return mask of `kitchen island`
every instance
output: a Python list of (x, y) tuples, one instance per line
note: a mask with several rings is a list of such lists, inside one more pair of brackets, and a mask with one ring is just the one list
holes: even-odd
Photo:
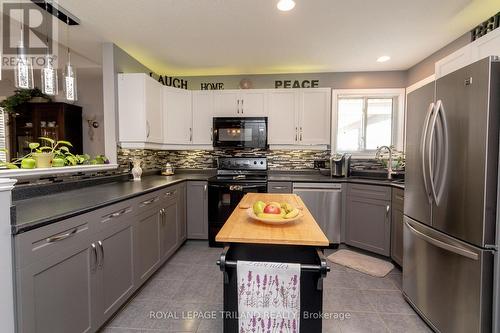
[[(237, 265), (238, 261), (265, 262), (300, 264), (300, 332), (322, 332), (322, 316), (323, 279), (329, 270), (322, 248), (330, 243), (299, 196), (292, 194), (275, 194), (247, 193), (240, 202), (217, 235), (216, 240), (225, 244), (223, 252), (218, 263), (224, 276), (224, 312), (230, 315), (224, 316), (224, 333), (239, 332), (238, 320), (238, 288)], [(248, 216), (247, 211), (258, 199), (267, 202), (286, 202), (300, 209), (304, 215), (299, 220), (281, 225), (270, 225), (255, 221)]]

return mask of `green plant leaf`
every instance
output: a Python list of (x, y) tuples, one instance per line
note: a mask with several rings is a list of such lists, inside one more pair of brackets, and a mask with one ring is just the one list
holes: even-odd
[(52, 144), (52, 146), (55, 142), (56, 141), (50, 138), (44, 137), (39, 137), (40, 140), (43, 140), (48, 142)]
[(49, 150), (50, 150), (51, 152), (52, 148), (47, 146), (44, 146), (39, 148), (40, 151)]
[(33, 143), (29, 143), (29, 145), (28, 145), (31, 150), (32, 148), (32, 150), (37, 148), (41, 145), (40, 144), (36, 142), (31, 142)]
[(73, 147), (73, 145), (68, 141), (61, 140), (57, 141), (57, 144), (63, 144), (67, 146)]
[(66, 146), (61, 146), (59, 150), (67, 152), (69, 152), (69, 148)]

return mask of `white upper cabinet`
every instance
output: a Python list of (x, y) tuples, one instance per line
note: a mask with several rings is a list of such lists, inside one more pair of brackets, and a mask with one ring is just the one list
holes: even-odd
[(193, 122), (192, 120), (193, 138), (192, 143), (198, 145), (212, 145), (212, 137), (214, 109), (214, 91), (200, 90), (198, 91), (192, 91), (192, 114)]
[(238, 116), (240, 113), (240, 105), (239, 92), (232, 90), (227, 90), (225, 91), (218, 91), (214, 92), (214, 106), (215, 116), (223, 117)]
[(267, 116), (266, 103), (266, 90), (245, 90), (240, 93), (240, 115), (246, 117), (262, 117)]
[(163, 143), (168, 144), (190, 144), (193, 139), (192, 119), (191, 96), (191, 92), (188, 90), (163, 86), (163, 118), (164, 138)]
[(489, 56), (500, 56), (500, 29), (496, 29), (470, 43), (435, 63), (435, 69), (436, 79), (444, 76), (450, 73)]
[(162, 95), (161, 91), (162, 85), (152, 78), (145, 74), (141, 73), (135, 73), (131, 74), (118, 74), (118, 101), (119, 139), (120, 143), (129, 143), (133, 144), (144, 143), (161, 143), (163, 139), (162, 114)]
[(331, 93), (331, 89), (327, 88), (313, 88), (309, 89), (282, 89), (270, 90), (268, 96), (268, 124), (269, 128), (268, 140), (270, 145), (328, 145), (330, 142), (330, 121), (331, 109), (330, 105)]
[(331, 89), (327, 88), (319, 88), (317, 89), (304, 89), (300, 90), (299, 127), (299, 138), (300, 144), (309, 145), (325, 145), (330, 143), (330, 139), (331, 93)]
[(296, 144), (298, 140), (298, 118), (299, 96), (298, 90), (292, 89), (277, 89), (268, 93), (268, 143), (271, 145), (287, 145)]
[(226, 90), (222, 91), (214, 91), (214, 102), (215, 116), (222, 117), (250, 117), (265, 116), (267, 115), (266, 108), (266, 90)]

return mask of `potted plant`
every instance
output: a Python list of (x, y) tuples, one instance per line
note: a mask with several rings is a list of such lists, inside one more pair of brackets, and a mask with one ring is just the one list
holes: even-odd
[(40, 137), (39, 139), (49, 144), (41, 147), (36, 143), (29, 144), (35, 146), (35, 151), (31, 154), (36, 161), (36, 168), (48, 168), (52, 166), (52, 162), (54, 157), (58, 156), (57, 166), (64, 166), (65, 162), (60, 165), (60, 160), (65, 154), (70, 152), (68, 146), (72, 148), (72, 144), (70, 142), (62, 140), (56, 141), (50, 138), (44, 137)]
[(32, 101), (44, 101), (49, 102), (51, 101), (50, 97), (42, 93), (40, 89), (36, 88), (32, 89), (19, 89), (14, 91), (14, 95), (8, 97), (0, 103), (0, 107), (4, 108), (4, 110), (10, 113), (15, 113), (18, 107), (23, 104)]

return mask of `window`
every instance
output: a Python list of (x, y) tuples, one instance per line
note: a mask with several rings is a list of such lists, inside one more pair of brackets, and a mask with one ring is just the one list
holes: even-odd
[(404, 89), (383, 90), (376, 89), (372, 90), (334, 90), (333, 97), (333, 106), (334, 110), (332, 119), (333, 125), (332, 146), (336, 152), (348, 152), (354, 155), (373, 155), (377, 148), (384, 145), (388, 146), (395, 145), (398, 149), (402, 149), (403, 143), (404, 105)]
[(2, 162), (6, 162), (6, 155), (5, 151), (2, 150), (6, 148), (6, 137), (5, 120), (5, 116), (4, 111), (1, 107), (0, 110), (0, 161)]

